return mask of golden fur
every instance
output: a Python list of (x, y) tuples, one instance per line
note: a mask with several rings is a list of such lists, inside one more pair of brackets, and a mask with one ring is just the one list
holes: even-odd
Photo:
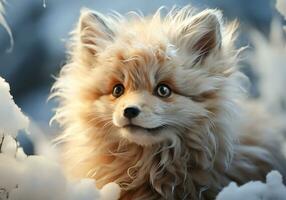
[[(285, 162), (279, 152), (279, 136), (271, 127), (271, 123), (255, 111), (256, 115), (252, 116), (244, 110), (254, 110), (252, 106), (247, 107), (242, 98), (244, 91), (242, 85), (246, 79), (237, 68), (238, 57), (241, 50), (234, 47), (235, 33), (237, 26), (235, 22), (227, 24), (223, 22), (220, 11), (215, 10), (193, 11), (189, 6), (181, 9), (174, 8), (162, 18), (160, 8), (152, 17), (145, 17), (133, 12), (123, 16), (116, 13), (106, 16), (83, 9), (78, 25), (73, 33), (69, 48), (69, 60), (63, 68), (53, 88), (52, 97), (58, 97), (59, 103), (54, 119), (63, 127), (63, 133), (58, 140), (63, 142), (63, 156), (67, 172), (73, 177), (88, 177), (95, 178), (99, 187), (113, 181), (121, 185), (122, 190), (121, 199), (149, 199), (213, 199), (220, 190), (231, 181), (236, 181), (241, 184), (251, 180), (262, 180), (271, 169), (276, 169), (285, 174)], [(122, 115), (123, 109), (132, 104), (141, 108), (139, 116), (131, 120), (132, 123), (143, 128), (126, 128), (129, 122)], [(161, 83), (168, 85), (172, 91), (171, 97), (166, 98), (157, 97), (154, 93), (154, 88)], [(120, 82), (125, 88), (123, 96), (116, 98), (112, 94), (113, 87)]]

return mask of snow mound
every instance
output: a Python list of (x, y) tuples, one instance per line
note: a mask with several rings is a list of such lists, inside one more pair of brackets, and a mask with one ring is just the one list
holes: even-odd
[(282, 181), (282, 177), (280, 173), (276, 171), (272, 171), (267, 175), (266, 179), (266, 183), (260, 182), (262, 181), (252, 181), (243, 185), (239, 187), (236, 183), (232, 182), (220, 192), (216, 199), (217, 200), (239, 200), (243, 199), (248, 200), (286, 200), (286, 189), (285, 185), (283, 185)]
[[(119, 199), (120, 193), (120, 187), (114, 183), (107, 184), (100, 190), (97, 189), (95, 185), (95, 180), (91, 179), (85, 179), (77, 181), (71, 181), (67, 179), (59, 163), (55, 160), (47, 156), (36, 155), (32, 156), (27, 156), (17, 142), (15, 138), (19, 130), (28, 129), (29, 121), (27, 117), (23, 115), (19, 107), (14, 102), (12, 97), (9, 92), (10, 90), (8, 83), (0, 77), (0, 158), (0, 200), (115, 200)], [(49, 152), (54, 152), (51, 148)]]
[(6, 83), (4, 79), (0, 77), (0, 135), (4, 134), (8, 134), (14, 137), (16, 137), (17, 134), (19, 130), (26, 129), (28, 128), (29, 122), (28, 118), (22, 113), (20, 108), (14, 103), (13, 98), (10, 94), (10, 88), (8, 84), (9, 83)]
[[(0, 199), (3, 200), (97, 200), (101, 199), (101, 195), (100, 191), (96, 189), (94, 180), (88, 179), (81, 180), (78, 182), (71, 182), (67, 180), (58, 163), (56, 163), (42, 156), (25, 156), (22, 151), (15, 151), (14, 155), (3, 153), (0, 154)], [(14, 146), (17, 144), (10, 144), (10, 146)], [(14, 141), (8, 140), (12, 143)]]

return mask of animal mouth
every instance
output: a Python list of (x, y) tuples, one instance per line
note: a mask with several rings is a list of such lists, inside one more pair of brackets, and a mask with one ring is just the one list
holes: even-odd
[(147, 128), (137, 125), (131, 124), (127, 124), (129, 125), (125, 125), (123, 128), (129, 129), (130, 131), (135, 130), (142, 130), (147, 131), (152, 133), (157, 132), (163, 129), (165, 126), (162, 125), (157, 127), (151, 128)]

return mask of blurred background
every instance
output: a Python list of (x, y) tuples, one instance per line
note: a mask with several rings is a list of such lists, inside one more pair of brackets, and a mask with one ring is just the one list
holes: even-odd
[[(14, 97), (15, 101), (22, 109), (24, 113), (28, 116), (47, 134), (53, 134), (57, 132), (57, 128), (48, 126), (49, 121), (53, 114), (53, 107), (56, 105), (51, 101), (47, 102), (47, 98), (51, 87), (54, 81), (53, 75), (57, 75), (61, 67), (65, 61), (65, 43), (79, 16), (80, 9), (83, 7), (88, 7), (103, 13), (107, 13), (113, 10), (123, 14), (131, 10), (140, 10), (146, 15), (151, 14), (163, 5), (170, 9), (173, 5), (182, 6), (190, 4), (201, 9), (206, 8), (218, 8), (223, 11), (224, 15), (228, 20), (239, 19), (241, 25), (240, 30), (241, 34), (237, 46), (252, 45), (250, 41), (250, 31), (257, 30), (263, 34), (268, 35), (270, 31), (270, 25), (273, 18), (282, 18), (275, 9), (275, 1), (267, 0), (177, 0), (70, 0), (47, 0), (44, 2), (40, 0), (8, 0), (5, 5), (6, 9), (6, 13), (5, 17), (11, 29), (15, 43), (11, 52), (7, 52), (10, 46), (10, 40), (6, 31), (0, 26), (0, 75), (10, 83), (11, 89), (11, 93)], [(250, 77), (254, 85), (251, 89), (251, 94), (254, 98), (260, 94), (255, 86), (256, 78), (248, 63), (242, 63), (244, 72)], [(22, 138), (28, 152), (32, 153), (31, 147), (27, 140)]]

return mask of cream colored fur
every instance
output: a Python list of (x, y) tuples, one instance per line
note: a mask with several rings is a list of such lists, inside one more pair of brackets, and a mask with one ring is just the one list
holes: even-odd
[[(280, 153), (279, 146), (280, 137), (263, 112), (259, 112), (243, 98), (244, 93), (243, 84), (246, 79), (237, 67), (240, 50), (234, 47), (236, 23), (224, 23), (220, 11), (214, 10), (194, 11), (189, 6), (181, 9), (173, 8), (165, 17), (161, 17), (161, 9), (151, 17), (144, 17), (136, 13), (130, 13), (125, 16), (117, 14), (106, 16), (87, 10), (83, 10), (78, 24), (72, 35), (70, 44), (67, 64), (63, 67), (53, 89), (52, 97), (56, 97), (60, 101), (54, 118), (62, 127), (63, 133), (58, 140), (63, 143), (62, 153), (67, 172), (73, 177), (91, 177), (96, 179), (99, 187), (111, 181), (119, 183), (122, 188), (121, 199), (171, 199), (213, 199), (220, 190), (231, 181), (242, 183), (252, 180), (262, 180), (271, 169), (276, 169), (285, 174), (285, 161)], [(132, 119), (132, 123), (145, 128), (125, 128), (129, 122), (122, 114), (125, 106), (136, 106), (142, 109), (138, 117)], [(173, 92), (169, 98), (160, 98), (153, 93), (158, 84), (162, 82), (170, 86)], [(125, 88), (124, 94), (117, 98), (111, 96), (113, 86), (121, 82)]]

